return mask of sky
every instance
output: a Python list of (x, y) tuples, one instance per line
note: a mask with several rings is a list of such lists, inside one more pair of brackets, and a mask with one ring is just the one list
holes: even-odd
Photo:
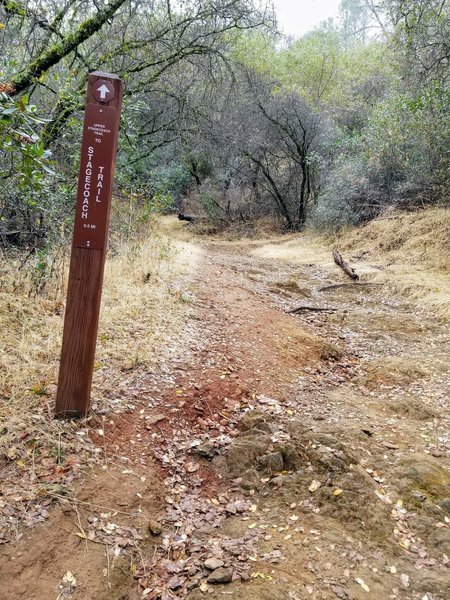
[(280, 29), (286, 34), (291, 35), (299, 36), (311, 30), (322, 21), (330, 17), (335, 17), (341, 0), (273, 0)]

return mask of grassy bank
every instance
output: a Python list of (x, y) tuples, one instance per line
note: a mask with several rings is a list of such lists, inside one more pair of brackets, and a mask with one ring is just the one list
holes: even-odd
[(425, 308), (429, 308), (444, 317), (450, 316), (450, 265), (448, 258), (450, 243), (450, 209), (434, 208), (411, 213), (391, 212), (361, 227), (348, 228), (333, 236), (307, 231), (303, 233), (270, 241), (254, 250), (256, 255), (289, 260), (301, 264), (312, 263), (321, 265), (336, 275), (336, 280), (345, 280), (345, 275), (334, 265), (331, 250), (337, 246), (364, 281), (388, 284), (392, 294), (398, 295)]

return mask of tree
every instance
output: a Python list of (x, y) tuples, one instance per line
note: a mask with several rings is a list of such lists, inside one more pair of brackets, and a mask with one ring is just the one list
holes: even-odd
[(366, 42), (369, 28), (370, 28), (369, 17), (366, 4), (364, 0), (342, 0), (339, 7), (339, 31), (345, 44), (351, 44), (357, 41)]
[(244, 152), (258, 169), (260, 185), (272, 198), (278, 212), (285, 222), (288, 229), (300, 229), (305, 223), (308, 206), (313, 202), (318, 190), (318, 168), (320, 164), (319, 148), (322, 125), (319, 114), (310, 108), (307, 103), (298, 96), (293, 94), (273, 95), (263, 98), (259, 97), (256, 102), (261, 124), (260, 135), (253, 138)]
[[(138, 143), (128, 144), (128, 151), (137, 171), (142, 167), (141, 161), (165, 146), (183, 139), (184, 126), (180, 126), (182, 109), (173, 87), (179, 65), (183, 64), (186, 70), (199, 65), (209, 78), (229, 60), (227, 49), (234, 32), (241, 35), (248, 29), (271, 26), (271, 15), (263, 3), (240, 0), (186, 0), (174, 3), (169, 0), (99, 0), (94, 3), (86, 0), (68, 0), (62, 5), (54, 0), (19, 1), (15, 0), (0, 0), (0, 21), (4, 26), (3, 50), (0, 67), (5, 75), (10, 96), (20, 97), (26, 92), (32, 97), (46, 121), (40, 132), (44, 144), (52, 149), (54, 158), (60, 168), (64, 168), (66, 177), (74, 178), (74, 161), (67, 161), (80, 134), (79, 116), (84, 104), (84, 92), (87, 73), (98, 69), (118, 73), (126, 84), (124, 119), (132, 128), (125, 133), (125, 140)], [(140, 114), (138, 119), (131, 103), (140, 105)]]
[(394, 43), (400, 59), (401, 68), (407, 81), (417, 86), (438, 81), (441, 86), (447, 86), (450, 80), (450, 0), (386, 0), (383, 5), (395, 28), (394, 33)]
[[(305, 222), (309, 206), (314, 202), (319, 186), (326, 120), (296, 93), (281, 91), (278, 81), (259, 76), (250, 69), (235, 70), (233, 78), (223, 78), (221, 89), (215, 88), (208, 100), (203, 94), (195, 120), (197, 127), (196, 132), (186, 133), (190, 148), (198, 160), (207, 156), (209, 171), (203, 176), (201, 184), (207, 183), (197, 194), (204, 199), (208, 211), (225, 220), (252, 218), (256, 215), (275, 214), (281, 219), (288, 230), (299, 230)], [(211, 188), (211, 180), (217, 183)]]

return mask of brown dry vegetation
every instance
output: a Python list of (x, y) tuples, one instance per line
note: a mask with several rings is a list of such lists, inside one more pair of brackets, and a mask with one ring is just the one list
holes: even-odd
[(333, 264), (331, 249), (338, 246), (364, 281), (389, 285), (391, 293), (397, 294), (404, 299), (416, 302), (419, 306), (430, 307), (443, 316), (450, 316), (450, 265), (449, 261), (450, 237), (450, 208), (432, 208), (412, 213), (406, 213), (391, 211), (362, 227), (346, 229), (333, 236), (322, 235), (308, 231), (298, 235), (292, 235), (284, 242), (278, 239), (258, 247), (254, 252), (258, 257), (275, 258), (306, 264), (312, 263), (332, 268)]
[(354, 228), (345, 232), (343, 236), (343, 250), (366, 249), (372, 256), (383, 255), (390, 261), (399, 261), (408, 259), (410, 263), (419, 267), (428, 267), (434, 270), (446, 272), (450, 272), (450, 264), (448, 260), (448, 251), (450, 247), (450, 208), (434, 208), (410, 213), (404, 213), (397, 211), (391, 211), (386, 213), (381, 217), (360, 228)]

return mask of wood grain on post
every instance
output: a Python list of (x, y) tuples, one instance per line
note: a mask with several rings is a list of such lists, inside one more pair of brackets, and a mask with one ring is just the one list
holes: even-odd
[(113, 179), (122, 100), (122, 83), (118, 76), (97, 71), (89, 75), (84, 123), (74, 228), (63, 336), (55, 413), (56, 417), (78, 417), (86, 415), (89, 409), (91, 389), (106, 251)]

